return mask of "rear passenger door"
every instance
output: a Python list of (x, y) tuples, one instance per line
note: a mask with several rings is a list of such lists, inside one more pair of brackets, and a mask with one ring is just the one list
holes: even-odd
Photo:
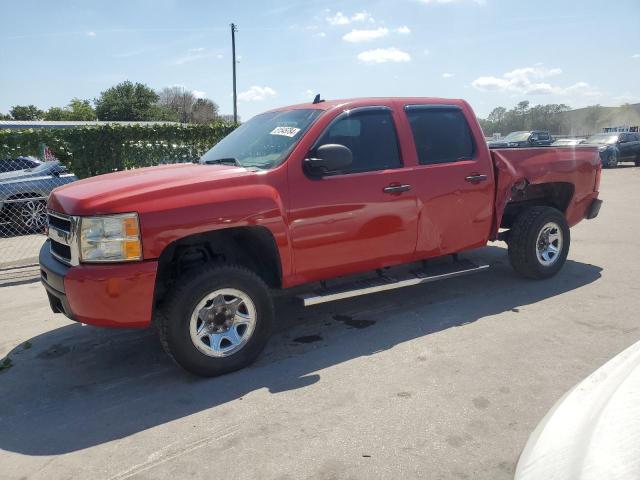
[(414, 169), (412, 182), (417, 197), (419, 219), (416, 258), (424, 258), (452, 253), (484, 245), (489, 237), (493, 220), (494, 188), (492, 163), (488, 148), (476, 144), (462, 108), (454, 105), (406, 105), (405, 110), (415, 146), (418, 164)]

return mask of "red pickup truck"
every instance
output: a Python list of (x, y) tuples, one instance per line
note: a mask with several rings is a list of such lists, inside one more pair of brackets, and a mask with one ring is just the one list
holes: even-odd
[[(505, 240), (513, 269), (527, 277), (541, 279), (555, 275), (565, 263), (570, 243), (569, 226), (597, 215), (601, 204), (598, 195), (601, 167), (596, 147), (489, 150), (472, 109), (465, 101), (433, 98), (370, 98), (317, 102), (281, 108), (257, 116), (242, 125), (203, 155), (200, 163), (152, 167), (89, 178), (54, 190), (48, 201), (48, 238), (40, 253), (41, 276), (53, 310), (85, 324), (114, 327), (145, 327), (156, 322), (164, 349), (184, 368), (199, 375), (215, 375), (238, 369), (252, 362), (265, 346), (274, 317), (272, 291), (307, 284), (310, 291), (300, 297), (306, 305), (436, 280), (486, 268), (463, 260), (445, 264), (424, 261), (484, 246), (488, 241)], [(414, 262), (419, 266), (400, 276), (390, 275), (387, 268)], [(367, 278), (350, 283), (347, 276), (372, 272)]]

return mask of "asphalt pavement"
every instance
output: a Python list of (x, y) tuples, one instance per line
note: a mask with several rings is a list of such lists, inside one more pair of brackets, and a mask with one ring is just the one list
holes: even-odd
[(569, 261), (559, 275), (547, 281), (524, 280), (511, 271), (502, 242), (466, 255), (492, 264), (489, 272), (303, 309), (289, 295), (277, 298), (278, 330), (259, 361), (245, 370), (214, 379), (195, 378), (179, 369), (163, 353), (153, 330), (107, 330), (79, 325), (51, 312), (40, 283), (26, 278), (0, 286), (0, 359), (8, 355), (13, 365), (0, 371), (0, 479), (131, 478), (335, 479), (340, 478), (511, 479), (521, 449), (539, 420), (565, 392), (607, 360), (640, 339), (640, 167), (603, 171), (601, 198), (605, 201), (599, 217), (573, 228)]

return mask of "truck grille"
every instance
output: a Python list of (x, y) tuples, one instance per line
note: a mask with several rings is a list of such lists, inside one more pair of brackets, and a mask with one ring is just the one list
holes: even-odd
[(68, 265), (78, 265), (77, 218), (49, 210), (47, 215), (48, 221), (48, 236), (50, 240), (50, 247), (52, 255), (59, 261)]

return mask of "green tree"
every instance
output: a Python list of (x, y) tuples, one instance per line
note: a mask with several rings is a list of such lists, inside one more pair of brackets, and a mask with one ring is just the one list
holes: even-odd
[(491, 112), (487, 118), (488, 121), (494, 124), (499, 124), (504, 121), (507, 112), (506, 108), (502, 107), (495, 107)]
[(198, 123), (203, 124), (212, 123), (217, 118), (219, 109), (218, 105), (210, 99), (201, 98), (196, 100), (193, 106), (190, 119), (191, 123)]
[(74, 97), (65, 108), (56, 107), (52, 107), (45, 113), (44, 118), (46, 120), (66, 120), (70, 121), (75, 120), (96, 120), (96, 115), (95, 111), (88, 100), (82, 100)]
[(159, 98), (156, 92), (144, 84), (125, 81), (102, 92), (99, 98), (95, 100), (96, 112), (97, 116), (100, 120), (129, 121), (137, 121), (150, 120), (155, 112), (153, 107)]
[(45, 113), (34, 105), (23, 106), (21, 105), (16, 105), (11, 108), (10, 113), (13, 119), (18, 120), (41, 120)]
[(4, 114), (0, 113), (0, 120), (11, 120), (11, 115), (7, 114)]
[(50, 107), (44, 115), (44, 120), (55, 121), (67, 120), (67, 113), (65, 109), (58, 107)]
[(89, 100), (82, 100), (77, 98), (73, 98), (67, 107), (67, 111), (69, 112), (69, 120), (96, 120), (96, 112), (92, 106)]

